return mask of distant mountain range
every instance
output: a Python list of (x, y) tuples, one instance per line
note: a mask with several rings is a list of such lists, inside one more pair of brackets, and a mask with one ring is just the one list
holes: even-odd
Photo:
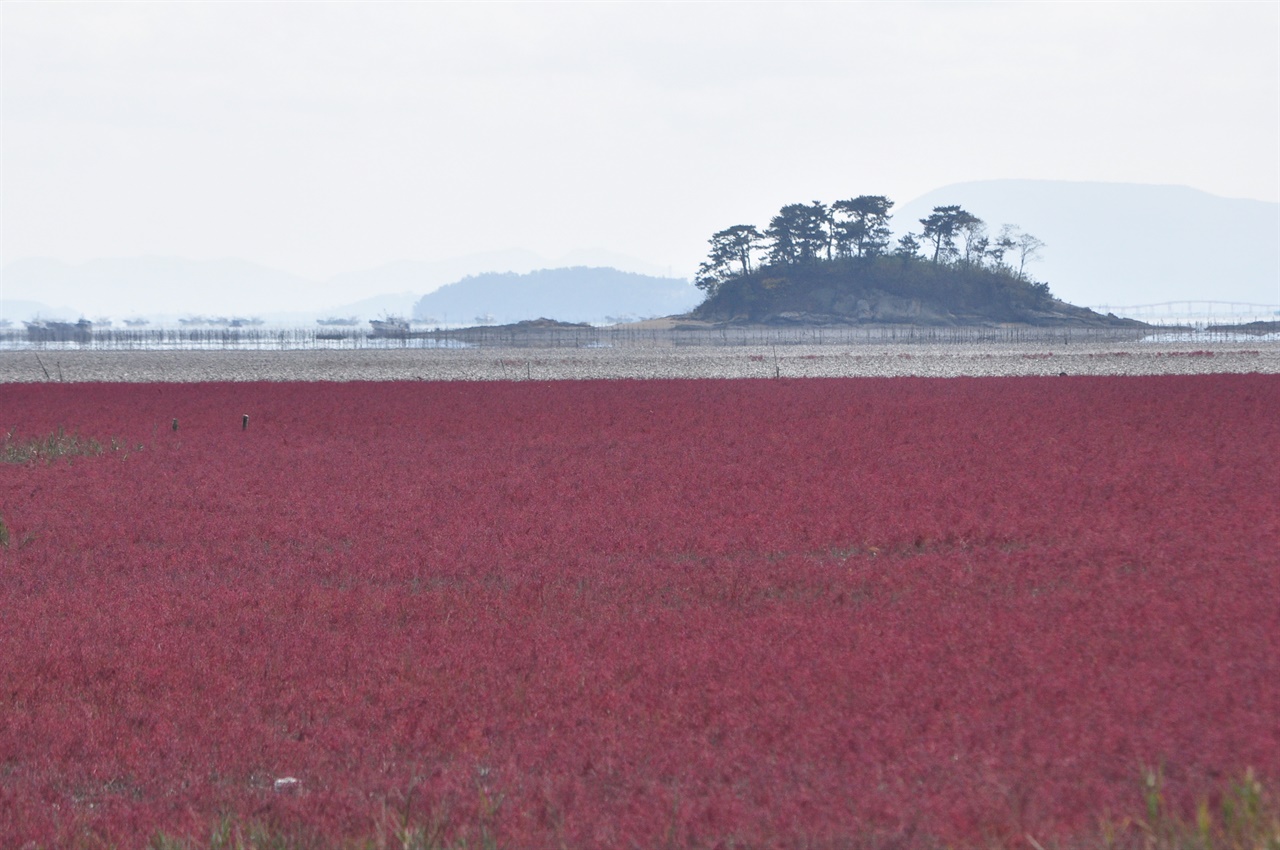
[(506, 323), (543, 317), (572, 322), (621, 321), (685, 313), (702, 301), (702, 293), (685, 280), (632, 273), (609, 268), (579, 266), (567, 268), (537, 270), (527, 273), (490, 273), (469, 277), (425, 295), (414, 304), (413, 318), (452, 324), (493, 322)]
[(1054, 296), (1080, 306), (1151, 304), (1183, 300), (1211, 300), (1280, 305), (1280, 204), (1215, 196), (1191, 188), (1175, 186), (1028, 180), (994, 180), (956, 184), (938, 189), (892, 210), (895, 235), (922, 230), (919, 223), (935, 206), (957, 204), (985, 221), (992, 236), (1004, 222), (1015, 224), (1044, 241), (1043, 261), (1027, 266), (1032, 277), (1047, 282)]
[[(313, 280), (239, 259), (201, 260), (161, 257), (103, 259), (74, 264), (50, 259), (22, 259), (6, 263), (0, 273), (0, 319), (53, 318), (177, 318), (194, 315), (256, 317), (282, 322), (310, 322), (325, 316), (355, 316), (361, 319), (408, 313), (455, 322), (493, 315), (496, 322), (544, 317), (572, 321), (686, 312), (701, 300), (701, 293), (666, 270), (637, 259), (599, 251), (576, 253), (550, 261), (528, 251), (509, 250), (436, 261), (399, 261), (375, 268)], [(993, 236), (1004, 222), (1014, 224), (1044, 241), (1043, 260), (1027, 267), (1034, 279), (1046, 281), (1057, 298), (1082, 306), (1122, 306), (1184, 300), (1210, 300), (1280, 305), (1280, 204), (1218, 197), (1186, 187), (1028, 180), (996, 180), (948, 185), (893, 209), (894, 235), (920, 230), (919, 222), (937, 205), (959, 204), (985, 221)]]
[[(252, 314), (297, 309), (315, 298), (318, 284), (285, 272), (237, 259), (198, 261), (168, 257), (104, 258), (74, 265), (45, 257), (8, 262), (3, 269), (5, 312), (10, 318), (28, 318), (10, 312), (19, 300), (45, 305), (57, 314), (42, 313), (45, 318), (111, 317), (119, 319), (137, 315)], [(72, 315), (62, 314), (69, 307), (76, 312)]]
[[(130, 317), (175, 318), (194, 315), (262, 317), (270, 321), (309, 322), (324, 316), (353, 316), (370, 318), (387, 313), (409, 314), (415, 301), (426, 293), (469, 276), (492, 272), (525, 272), (564, 265), (606, 266), (656, 277), (664, 270), (642, 260), (601, 251), (577, 252), (551, 262), (529, 251), (513, 250), (478, 254), (438, 261), (398, 261), (373, 269), (344, 273), (319, 281), (238, 259), (201, 260), (167, 257), (105, 258), (76, 264), (38, 257), (5, 263), (0, 281), (0, 319), (110, 317), (119, 320)], [(625, 312), (635, 305), (626, 293), (616, 312)]]

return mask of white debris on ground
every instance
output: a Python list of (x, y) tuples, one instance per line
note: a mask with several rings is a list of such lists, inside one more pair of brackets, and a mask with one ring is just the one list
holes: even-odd
[(77, 350), (0, 352), (0, 383), (33, 382), (119, 382), (501, 380), (833, 377), (1210, 374), (1215, 373), (1280, 373), (1280, 343), (1265, 340), (1253, 342), (1120, 342), (1114, 343), (1020, 342), (967, 345), (947, 343), (785, 345), (773, 346), (622, 346), (610, 348), (412, 348), (381, 350), (245, 351), (109, 351)]

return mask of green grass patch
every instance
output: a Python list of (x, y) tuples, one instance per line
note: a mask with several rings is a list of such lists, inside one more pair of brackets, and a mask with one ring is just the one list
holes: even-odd
[(46, 435), (34, 437), (19, 437), (12, 431), (5, 433), (0, 442), (0, 463), (23, 464), (37, 462), (51, 462), (64, 458), (100, 456), (108, 451), (115, 452), (125, 450), (125, 446), (113, 437), (105, 447), (99, 440), (68, 432), (60, 425), (56, 430)]
[[(1174, 813), (1166, 803), (1161, 770), (1144, 770), (1141, 787), (1142, 800), (1131, 815), (1119, 819), (1101, 818), (1096, 828), (1062, 839), (1041, 839), (1029, 833), (1013, 839), (952, 843), (917, 837), (907, 841), (870, 835), (837, 845), (851, 849), (893, 847), (908, 850), (1280, 850), (1280, 806), (1252, 770), (1215, 797), (1216, 803), (1203, 799), (1193, 814)], [(509, 847), (494, 837), (490, 823), (450, 824), (436, 818), (426, 825), (390, 812), (379, 829), (362, 838), (334, 839), (303, 831), (280, 830), (258, 823), (223, 817), (213, 828), (208, 839), (186, 839), (157, 834), (148, 845), (148, 850), (455, 850)], [(755, 845), (707, 843), (706, 847), (731, 846), (746, 849)]]

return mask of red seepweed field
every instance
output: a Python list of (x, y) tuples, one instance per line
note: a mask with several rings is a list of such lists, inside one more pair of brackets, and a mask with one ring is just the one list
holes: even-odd
[(0, 385), (0, 434), (10, 446), (58, 432), (100, 441), (104, 453), (0, 465), (0, 847), (143, 847), (153, 834), (207, 838), (221, 817), (339, 841), (379, 834), (404, 822), (439, 827), (441, 841), (514, 847), (827, 847), (1066, 840), (1096, 830), (1099, 816), (1141, 808), (1143, 768), (1161, 768), (1169, 805), (1187, 808), (1244, 774), (1280, 775), (1280, 375), (1218, 375), (1201, 377), (291, 384)]

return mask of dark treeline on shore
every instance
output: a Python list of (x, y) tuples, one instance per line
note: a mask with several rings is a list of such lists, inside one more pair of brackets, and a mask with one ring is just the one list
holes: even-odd
[(1043, 242), (1014, 225), (1004, 224), (992, 235), (983, 220), (959, 206), (938, 206), (920, 222), (921, 231), (907, 233), (893, 243), (889, 226), (893, 202), (884, 196), (863, 195), (828, 205), (818, 201), (785, 205), (764, 230), (742, 223), (712, 234), (711, 249), (694, 282), (708, 297), (695, 313), (706, 318), (762, 319), (786, 310), (842, 315), (865, 320), (890, 319), (898, 316), (877, 315), (875, 304), (887, 298), (916, 301), (915, 311), (936, 315), (1018, 321), (1035, 311), (1050, 310), (1055, 303), (1047, 284), (1030, 279), (1026, 266), (1038, 258)]

